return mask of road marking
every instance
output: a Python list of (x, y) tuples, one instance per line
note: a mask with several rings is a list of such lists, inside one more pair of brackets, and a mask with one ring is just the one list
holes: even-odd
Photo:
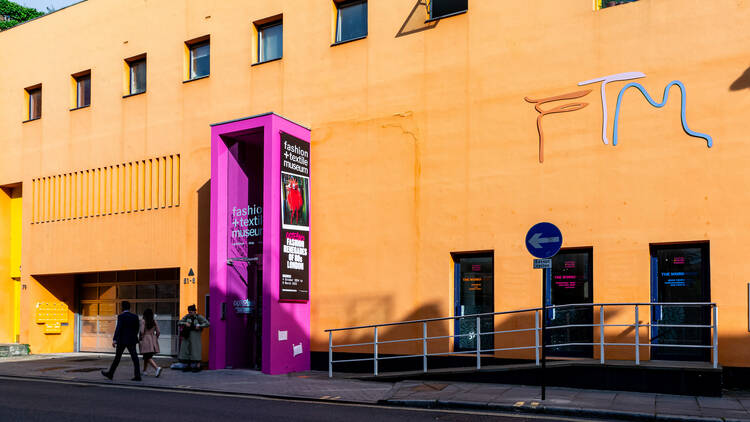
[[(416, 408), (412, 407), (358, 403), (327, 401), (318, 401), (314, 399), (273, 397), (243, 393), (227, 393), (191, 390), (180, 390), (173, 387), (155, 387), (144, 385), (120, 384), (111, 384), (92, 382), (71, 381), (55, 379), (43, 379), (25, 378), (0, 375), (0, 380), (5, 380), (23, 382), (32, 382), (84, 386), (98, 386), (104, 388), (120, 389), (141, 391), (148, 390), (155, 392), (183, 394), (241, 399), (276, 401), (306, 404), (314, 404), (327, 406), (373, 408), (382, 410), (389, 409), (416, 412), (426, 412), (450, 414), (461, 414), (487, 416), (501, 416), (511, 418), (580, 422), (596, 420), (589, 418), (576, 418), (552, 415), (523, 414), (498, 411), (465, 410)], [(519, 401), (513, 406), (523, 405), (524, 401)]]

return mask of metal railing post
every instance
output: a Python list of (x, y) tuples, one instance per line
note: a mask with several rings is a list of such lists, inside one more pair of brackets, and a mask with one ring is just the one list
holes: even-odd
[(377, 376), (378, 374), (378, 328), (376, 325), (374, 328), (374, 375)]
[(604, 306), (600, 304), (600, 321), (599, 319), (600, 325), (600, 364), (604, 364), (605, 360), (604, 339)]
[(423, 354), (423, 372), (427, 373), (427, 322), (423, 322)]
[(713, 368), (718, 368), (718, 334), (717, 330), (718, 326), (718, 308), (715, 304), (713, 307), (712, 305), (713, 311), (713, 353)]
[(540, 341), (539, 336), (539, 310), (535, 310), (535, 328), (534, 332), (535, 338), (535, 360), (536, 366), (540, 366), (540, 352), (539, 345)]
[(332, 376), (332, 361), (333, 363), (332, 355), (332, 331), (329, 331), (329, 349), (328, 358), (329, 378), (333, 377)]
[(639, 326), (639, 306), (635, 304), (635, 359), (636, 365), (640, 365), (640, 355)]
[(480, 354), (481, 348), (481, 333), (480, 318), (478, 315), (476, 322), (476, 339), (477, 343), (476, 352), (476, 365), (477, 369), (481, 369), (481, 358)]

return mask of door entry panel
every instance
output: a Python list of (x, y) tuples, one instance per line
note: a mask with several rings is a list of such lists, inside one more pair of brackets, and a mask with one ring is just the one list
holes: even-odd
[[(493, 257), (491, 253), (469, 254), (454, 255), (455, 277), (455, 316), (494, 312), (494, 268)], [(456, 335), (466, 335), (455, 338), (454, 347), (455, 351), (476, 351), (477, 345), (477, 318), (462, 318), (456, 320), (454, 328)], [(489, 333), (494, 332), (494, 316), (489, 316), (480, 317), (480, 332)], [(481, 335), (481, 350), (490, 350), (494, 348), (494, 335)]]
[[(710, 302), (710, 286), (709, 247), (708, 243), (693, 243), (695, 244), (651, 245), (652, 284), (652, 301), (667, 303)], [(651, 344), (664, 345), (651, 347), (651, 359), (666, 360), (709, 361), (711, 352), (709, 348), (692, 348), (672, 347), (668, 345), (700, 345), (707, 346), (711, 344), (711, 328), (679, 327), (679, 325), (711, 325), (711, 309), (707, 306), (660, 305), (652, 308), (652, 323), (664, 325), (678, 325), (678, 327), (653, 327), (651, 333)]]

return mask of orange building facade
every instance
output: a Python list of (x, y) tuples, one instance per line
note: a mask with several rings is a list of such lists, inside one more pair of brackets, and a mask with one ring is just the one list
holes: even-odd
[[(466, 12), (430, 19), (432, 2), (381, 0), (367, 4), (367, 35), (345, 43), (337, 43), (337, 9), (343, 5), (329, 1), (86, 1), (0, 33), (0, 301), (0, 342), (29, 343), (33, 353), (105, 351), (120, 302), (129, 299), (138, 310), (152, 306), (167, 328), (193, 303), (206, 314), (209, 290), (211, 124), (273, 112), (310, 129), (311, 185), (310, 339), (312, 352), (328, 352), (328, 328), (457, 315), (463, 309), (461, 279), (473, 271), (487, 297), (476, 310), (507, 311), (541, 305), (540, 278), (523, 243), (528, 228), (540, 221), (554, 222), (564, 234), (563, 252), (585, 254), (569, 265), (586, 266), (584, 300), (595, 303), (667, 301), (656, 293), (685, 287), (687, 301), (716, 303), (720, 365), (748, 367), (748, 260), (743, 256), (750, 224), (744, 106), (750, 104), (746, 32), (750, 4), (729, 0), (643, 0), (600, 10), (589, 0), (509, 2), (470, 0)], [(258, 37), (269, 22), (283, 22), (283, 57), (263, 62)], [(210, 44), (210, 72), (197, 78), (191, 71), (191, 50)], [(135, 93), (131, 70), (145, 59), (146, 86)], [(561, 274), (554, 287), (574, 292), (584, 285)], [(88, 74), (91, 102), (81, 107), (77, 88)], [(168, 328), (162, 348), (176, 353), (176, 331)], [(632, 330), (610, 328), (607, 335), (632, 340)], [(654, 266), (661, 258), (670, 265), (697, 264), (687, 270)], [(496, 353), (502, 357), (531, 357), (531, 351)], [(630, 350), (613, 351), (612, 358), (632, 359)], [(412, 353), (414, 348), (393, 346), (385, 352)], [(518, 321), (497, 319), (495, 323), (512, 329)], [(463, 328), (445, 323), (446, 336)], [(665, 106), (659, 108), (663, 94), (673, 80)], [(204, 333), (204, 359), (208, 359), (208, 333)]]

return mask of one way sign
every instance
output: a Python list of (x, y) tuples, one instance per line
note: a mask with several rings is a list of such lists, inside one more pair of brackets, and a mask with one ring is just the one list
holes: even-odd
[(562, 235), (560, 231), (554, 224), (543, 222), (535, 225), (529, 230), (526, 236), (526, 246), (529, 252), (534, 256), (538, 258), (549, 258), (553, 256), (560, 250), (562, 243)]

